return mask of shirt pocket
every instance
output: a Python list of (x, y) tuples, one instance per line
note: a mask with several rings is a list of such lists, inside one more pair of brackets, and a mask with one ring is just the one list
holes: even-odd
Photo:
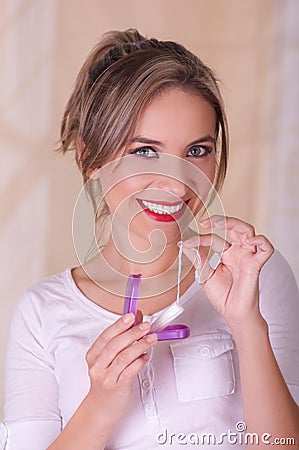
[(232, 350), (234, 347), (232, 336), (226, 332), (217, 332), (213, 333), (207, 333), (191, 337), (184, 341), (177, 342), (170, 345), (171, 350), (173, 357), (175, 376), (178, 399), (182, 402), (219, 397), (234, 393), (235, 389), (235, 375), (232, 357)]

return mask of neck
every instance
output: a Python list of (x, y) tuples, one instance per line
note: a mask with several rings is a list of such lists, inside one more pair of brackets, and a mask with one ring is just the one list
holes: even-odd
[(176, 242), (170, 243), (165, 245), (165, 248), (153, 245), (146, 250), (141, 251), (131, 248), (125, 253), (117, 248), (116, 247), (112, 238), (110, 238), (102, 252), (102, 256), (111, 267), (117, 272), (126, 276), (142, 272), (143, 277), (153, 277), (164, 273), (172, 269), (176, 268), (177, 260), (179, 249)]
[[(93, 282), (103, 289), (113, 294), (122, 296), (126, 286), (127, 278), (130, 274), (136, 274), (141, 273), (142, 277), (142, 284), (140, 294), (140, 298), (156, 297), (162, 301), (163, 295), (172, 290), (173, 294), (171, 296), (174, 300), (177, 287), (179, 247), (177, 245), (178, 240), (174, 239), (164, 247), (160, 245), (160, 248), (153, 245), (151, 250), (153, 254), (150, 259), (146, 252), (138, 252), (139, 260), (132, 257), (132, 254), (124, 253), (110, 236), (108, 241), (102, 251), (96, 256), (84, 264), (84, 271)], [(181, 278), (183, 282), (182, 293), (191, 284), (194, 278), (194, 270), (192, 265), (188, 259), (183, 256)], [(191, 229), (191, 234), (194, 234)]]

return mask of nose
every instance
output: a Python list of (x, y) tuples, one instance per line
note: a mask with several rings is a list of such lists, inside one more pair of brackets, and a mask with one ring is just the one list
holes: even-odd
[(187, 194), (188, 189), (186, 185), (180, 181), (174, 178), (165, 176), (160, 176), (162, 177), (158, 177), (152, 184), (151, 187), (159, 190), (163, 190), (164, 192), (168, 192), (173, 195), (177, 197), (182, 198)]

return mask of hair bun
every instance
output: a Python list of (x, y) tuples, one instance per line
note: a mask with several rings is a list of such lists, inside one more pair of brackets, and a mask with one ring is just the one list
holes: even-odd
[(92, 80), (92, 81), (96, 81), (97, 79), (105, 69), (109, 67), (109, 66), (123, 57), (123, 52), (120, 45), (111, 48), (106, 54), (103, 59), (102, 59), (98, 61), (93, 65), (89, 68), (89, 75)]
[(119, 60), (126, 55), (133, 53), (141, 49), (149, 48), (151, 46), (148, 44), (144, 45), (148, 40), (144, 39), (140, 41), (130, 42), (125, 42), (122, 44), (118, 44), (108, 50), (104, 57), (89, 68), (89, 75), (93, 82), (97, 80), (101, 73), (115, 62)]

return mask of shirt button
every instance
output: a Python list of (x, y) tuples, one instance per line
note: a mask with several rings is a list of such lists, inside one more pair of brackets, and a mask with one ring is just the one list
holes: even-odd
[(202, 346), (200, 349), (200, 354), (203, 356), (209, 356), (211, 354), (211, 350), (209, 346)]
[(142, 383), (142, 387), (145, 391), (146, 390), (150, 389), (151, 385), (150, 381), (146, 379), (147, 380), (143, 380)]

